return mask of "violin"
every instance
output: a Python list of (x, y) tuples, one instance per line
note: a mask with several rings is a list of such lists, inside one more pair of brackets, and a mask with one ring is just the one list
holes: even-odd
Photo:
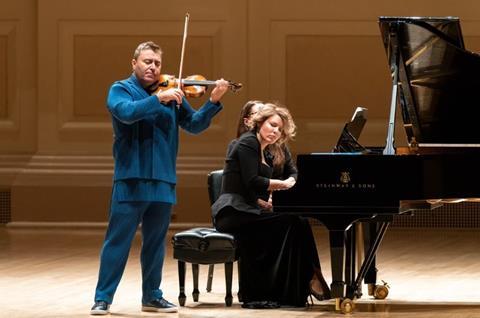
[[(207, 80), (204, 76), (200, 75), (192, 75), (185, 78), (180, 81), (176, 78), (171, 75), (162, 74), (159, 78), (158, 86), (154, 93), (176, 87), (180, 88), (184, 92), (185, 96), (190, 97), (199, 97), (203, 95), (206, 91), (208, 87), (212, 85), (216, 85), (216, 81)], [(229, 89), (233, 92), (237, 92), (242, 88), (242, 84), (229, 81)]]

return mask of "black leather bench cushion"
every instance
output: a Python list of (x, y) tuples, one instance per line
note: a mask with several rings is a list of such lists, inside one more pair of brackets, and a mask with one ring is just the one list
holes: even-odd
[(201, 264), (208, 264), (232, 262), (236, 260), (236, 243), (234, 238), (231, 234), (218, 232), (213, 228), (194, 228), (189, 230), (183, 231), (178, 233), (173, 236), (172, 241), (174, 252), (174, 258), (185, 262)]

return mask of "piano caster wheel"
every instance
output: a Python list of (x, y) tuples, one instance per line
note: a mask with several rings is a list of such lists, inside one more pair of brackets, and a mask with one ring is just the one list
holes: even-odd
[(348, 298), (346, 298), (341, 302), (340, 307), (340, 311), (344, 314), (348, 314), (352, 313), (355, 307), (354, 301)]
[(384, 285), (376, 285), (373, 292), (373, 295), (375, 299), (384, 299), (388, 296), (389, 292), (389, 286), (386, 282), (382, 280), (383, 284)]
[(336, 298), (336, 310), (341, 312), (343, 314), (348, 314), (352, 313), (355, 308), (355, 304), (354, 301), (348, 298), (343, 298), (345, 299), (340, 298)]

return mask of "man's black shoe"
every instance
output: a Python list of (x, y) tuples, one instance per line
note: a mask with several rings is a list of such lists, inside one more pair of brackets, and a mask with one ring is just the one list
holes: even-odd
[(169, 302), (163, 298), (159, 298), (161, 299), (155, 299), (145, 304), (142, 304), (142, 311), (151, 312), (156, 312), (173, 313), (178, 311), (177, 306)]
[(90, 313), (92, 315), (106, 315), (109, 313), (109, 309), (110, 305), (106, 302), (104, 301), (96, 301), (92, 307)]

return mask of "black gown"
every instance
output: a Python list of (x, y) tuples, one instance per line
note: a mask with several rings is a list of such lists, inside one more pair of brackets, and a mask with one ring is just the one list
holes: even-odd
[[(240, 289), (243, 303), (267, 301), (276, 302), (280, 305), (304, 307), (310, 292), (309, 284), (314, 272), (314, 268), (320, 268), (315, 242), (310, 226), (307, 220), (298, 216), (261, 211), (256, 204), (256, 198), (268, 199), (268, 180), (272, 174), (272, 168), (262, 163), (259, 155), (260, 147), (255, 135), (251, 133), (246, 133), (230, 145), (224, 170), (222, 192), (219, 198), (212, 207), (215, 225), (218, 231), (234, 234), (239, 244), (240, 261), (239, 265)], [(251, 173), (245, 172), (245, 168), (254, 170), (257, 165), (257, 170)], [(242, 179), (245, 184), (239, 187), (238, 181)], [(261, 180), (253, 180), (255, 173)], [(256, 161), (255, 165), (245, 161)], [(248, 195), (254, 193), (253, 198)]]

